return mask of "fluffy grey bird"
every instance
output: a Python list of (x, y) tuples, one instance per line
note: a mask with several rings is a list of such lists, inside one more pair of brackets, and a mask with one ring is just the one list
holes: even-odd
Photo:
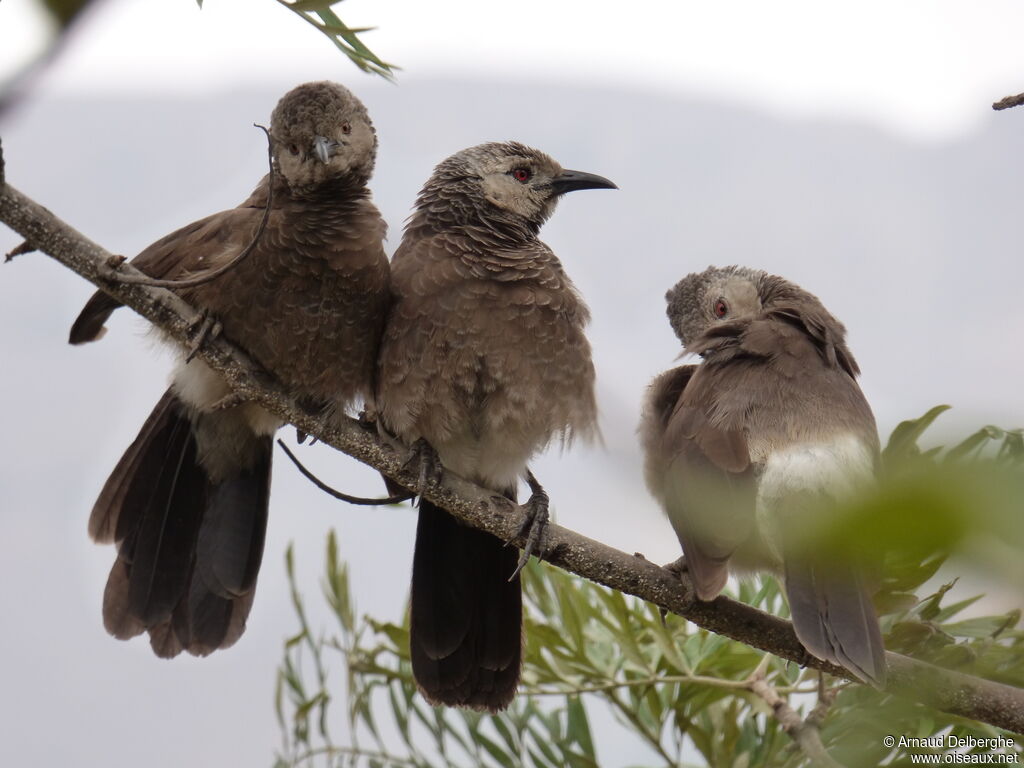
[[(369, 391), (388, 298), (389, 268), (382, 244), (386, 228), (365, 187), (373, 170), (377, 143), (374, 129), (363, 104), (345, 88), (332, 82), (299, 85), (280, 100), (273, 113), (270, 130), (276, 171), (273, 204), (266, 228), (252, 252), (226, 273), (203, 285), (178, 290), (181, 296), (219, 320), (225, 336), (241, 346), (303, 402), (338, 414)], [(97, 542), (117, 544), (117, 554), (104, 594), (103, 615), (107, 631), (122, 640), (147, 631), (156, 654), (170, 658), (184, 650), (199, 656), (232, 645), (242, 633), (252, 603), (267, 522), (273, 436), (280, 419), (249, 403), (223, 410), (214, 407), (230, 393), (223, 379), (197, 359), (187, 363), (183, 353), (171, 384), (105, 484), (90, 516), (89, 532)], [(151, 277), (175, 279), (202, 275), (230, 261), (253, 241), (268, 198), (269, 175), (243, 204), (181, 228), (145, 249), (131, 263)], [(120, 304), (99, 291), (89, 301), (70, 330), (72, 345), (101, 338), (106, 319)]]
[[(439, 164), (423, 189), (391, 266), (394, 300), (381, 345), (376, 402), (382, 426), (408, 446), (425, 438), (447, 469), (512, 499), (530, 458), (554, 439), (591, 438), (596, 432), (594, 370), (584, 329), (590, 314), (555, 254), (536, 236), (562, 194), (579, 189), (615, 187), (606, 178), (563, 169), (548, 155), (515, 142), (485, 144), (461, 151)], [(504, 708), (514, 695), (519, 678), (521, 649), (521, 597), (516, 552), (488, 534), (462, 526), (443, 510), (421, 500), (413, 568), (410, 642), (414, 676), (429, 702), (494, 711)]]
[(687, 568), (701, 600), (712, 600), (724, 588), (729, 568), (769, 570), (782, 575), (797, 637), (812, 655), (844, 667), (865, 682), (884, 687), (886, 672), (883, 643), (872, 601), (872, 576), (867, 561), (814, 550), (802, 537), (808, 515), (819, 514), (873, 482), (879, 459), (879, 442), (872, 412), (855, 380), (860, 371), (845, 342), (845, 329), (813, 295), (780, 277), (743, 267), (713, 268), (686, 277), (667, 293), (669, 322), (688, 352), (702, 356), (702, 363), (668, 370), (650, 384), (640, 428), (648, 487), (664, 508), (681, 542)]

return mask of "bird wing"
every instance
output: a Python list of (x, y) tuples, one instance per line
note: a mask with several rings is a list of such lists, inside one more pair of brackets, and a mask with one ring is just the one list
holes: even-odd
[[(687, 565), (700, 599), (712, 600), (725, 585), (730, 555), (749, 537), (754, 525), (756, 490), (754, 472), (742, 424), (743, 408), (731, 402), (723, 409), (718, 397), (720, 370), (706, 364), (676, 370), (662, 380), (662, 386), (650, 401), (661, 406), (661, 435), (655, 450), (657, 458), (654, 462), (663, 468), (663, 478), (660, 484), (663, 504), (683, 549)], [(680, 392), (672, 408), (667, 408), (667, 399), (675, 389)]]
[[(266, 180), (264, 180), (244, 203), (235, 208), (211, 215), (180, 228), (151, 244), (131, 260), (131, 264), (146, 275), (158, 279), (170, 279), (201, 274), (206, 270), (216, 268), (234, 256), (250, 242), (258, 227), (267, 198)], [(101, 290), (94, 293), (73, 323), (69, 336), (70, 344), (80, 344), (101, 339), (105, 332), (104, 324), (112, 312), (122, 305), (119, 301)]]

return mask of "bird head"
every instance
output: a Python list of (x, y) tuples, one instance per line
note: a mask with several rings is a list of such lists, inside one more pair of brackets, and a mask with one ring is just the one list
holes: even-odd
[(293, 192), (301, 194), (315, 189), (326, 182), (343, 179), (358, 187), (364, 185), (372, 175), (377, 145), (375, 130), (364, 105), (347, 89), (336, 83), (322, 81), (302, 84), (288, 92), (277, 104), (271, 118), (271, 134), (277, 167)]
[(667, 312), (672, 328), (684, 346), (688, 346), (716, 325), (752, 319), (763, 311), (764, 303), (761, 287), (766, 275), (763, 271), (742, 267), (733, 266), (723, 268), (711, 267), (700, 273), (692, 273), (681, 280), (666, 293)]
[(607, 178), (588, 173), (563, 169), (553, 158), (540, 151), (516, 142), (491, 142), (465, 149), (448, 158), (438, 165), (420, 196), (420, 208), (429, 207), (436, 200), (458, 201), (458, 205), (450, 206), (458, 224), (481, 224), (496, 227), (507, 225), (535, 234), (552, 213), (559, 197), (568, 192), (581, 189), (618, 188)]

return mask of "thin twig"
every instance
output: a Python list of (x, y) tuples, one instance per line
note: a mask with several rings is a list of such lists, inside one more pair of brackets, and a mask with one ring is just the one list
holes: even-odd
[(322, 481), (305, 466), (301, 462), (282, 440), (278, 439), (278, 444), (301, 473), (321, 490), (338, 499), (354, 505), (369, 506), (380, 506), (396, 504), (412, 499), (417, 494), (409, 493), (381, 498), (372, 498), (353, 496), (337, 490)]
[(1019, 106), (1024, 105), (1024, 93), (1005, 97), (999, 101), (995, 102), (992, 106), (993, 110), (999, 111)]
[(4, 263), (10, 262), (18, 256), (30, 253), (36, 250), (28, 241), (24, 241), (6, 254), (4, 259)]
[(275, 171), (273, 159), (273, 143), (269, 130), (264, 126), (254, 123), (254, 127), (261, 129), (266, 135), (269, 170), (268, 179), (268, 195), (262, 218), (250, 243), (238, 254), (225, 264), (212, 271), (192, 278), (178, 279), (157, 279), (141, 273), (127, 274), (117, 271), (110, 275), (109, 279), (118, 282), (170, 289), (180, 289), (196, 287), (210, 282), (236, 267), (252, 252), (259, 242), (268, 222), (273, 204), (275, 180)]
[[(522, 687), (520, 692), (525, 695), (546, 696), (571, 695), (581, 693), (595, 693), (646, 686), (678, 683), (734, 690), (750, 690), (749, 680), (737, 680), (695, 675), (670, 675), (618, 681), (574, 687), (570, 689), (553, 689)], [(792, 685), (774, 689), (780, 693), (813, 693), (815, 689)]]
[(830, 756), (822, 743), (817, 725), (809, 720), (805, 721), (800, 716), (765, 678), (765, 668), (769, 657), (766, 655), (763, 661), (747, 681), (748, 689), (763, 699), (771, 708), (774, 716), (815, 766), (822, 768), (843, 768), (843, 766)]

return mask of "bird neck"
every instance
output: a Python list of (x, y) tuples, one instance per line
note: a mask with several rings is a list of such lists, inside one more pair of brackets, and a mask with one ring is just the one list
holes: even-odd
[(283, 186), (289, 197), (306, 205), (327, 207), (348, 201), (355, 201), (368, 198), (370, 194), (366, 186), (367, 180), (360, 175), (347, 175), (329, 179), (314, 185), (291, 187), (281, 178), (275, 186), (275, 194)]
[(456, 182), (450, 182), (441, 187), (429, 185), (422, 190), (417, 200), (416, 210), (410, 218), (407, 229), (419, 228), (438, 233), (455, 233), (466, 236), (487, 247), (516, 248), (536, 242), (541, 223), (531, 221), (522, 216), (481, 201), (477, 189), (464, 181), (465, 187)]

